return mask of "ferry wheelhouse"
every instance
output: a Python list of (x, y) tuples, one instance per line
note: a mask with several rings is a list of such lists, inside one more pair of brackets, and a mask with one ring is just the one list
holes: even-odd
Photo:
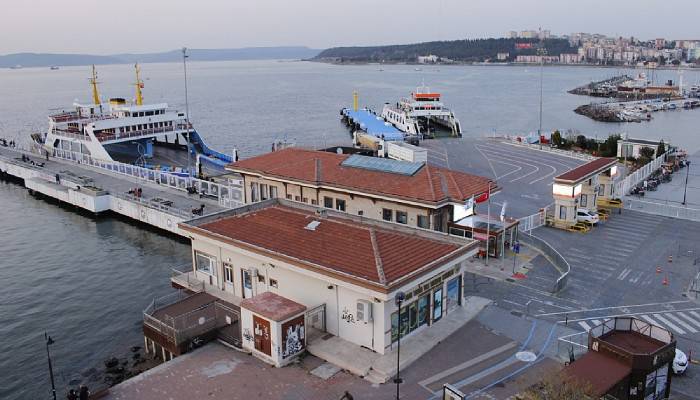
[(139, 68), (136, 64), (136, 99), (131, 103), (122, 98), (112, 98), (106, 103), (101, 101), (97, 87), (97, 76), (94, 66), (91, 79), (93, 103), (74, 103), (74, 110), (49, 115), (49, 128), (44, 134), (32, 135), (35, 141), (42, 144), (45, 150), (51, 153), (56, 149), (89, 155), (94, 158), (109, 161), (117, 161), (146, 167), (173, 170), (188, 165), (187, 145), (189, 141), (192, 161), (200, 173), (203, 165), (223, 170), (224, 166), (234, 161), (232, 156), (211, 150), (189, 122), (186, 113), (171, 109), (167, 103), (144, 104), (142, 95), (143, 83), (139, 77)]
[(382, 118), (403, 132), (423, 138), (448, 137), (462, 137), (460, 121), (455, 117), (454, 113), (441, 102), (441, 93), (431, 92), (429, 88), (422, 86), (412, 93), (410, 98), (403, 98), (395, 104), (386, 103), (381, 114)]

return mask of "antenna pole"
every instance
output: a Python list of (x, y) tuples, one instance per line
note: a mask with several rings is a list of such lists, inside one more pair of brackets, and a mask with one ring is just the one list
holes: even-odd
[(140, 79), (140, 69), (138, 63), (135, 64), (136, 80), (136, 105), (140, 106), (143, 105), (142, 85), (143, 85), (141, 80)]
[(92, 66), (92, 77), (90, 80), (91, 86), (92, 84), (93, 100), (94, 104), (98, 105), (101, 104), (97, 87), (97, 74), (96, 69), (94, 63)]
[(190, 132), (189, 107), (188, 102), (188, 97), (187, 74), (187, 68), (186, 59), (188, 58), (187, 51), (187, 47), (182, 47), (183, 60), (184, 78), (185, 100), (186, 112), (185, 116), (186, 126), (187, 153), (188, 156), (187, 161), (187, 167), (188, 177), (191, 177), (191, 170), (190, 166), (191, 160), (190, 151), (191, 153)]

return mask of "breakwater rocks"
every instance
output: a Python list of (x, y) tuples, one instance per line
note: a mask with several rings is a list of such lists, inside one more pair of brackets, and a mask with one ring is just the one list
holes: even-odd
[(617, 86), (624, 82), (631, 80), (632, 78), (626, 75), (621, 75), (600, 81), (590, 83), (568, 91), (568, 93), (572, 94), (599, 97), (617, 97), (618, 93)]
[(626, 122), (627, 120), (623, 119), (621, 115), (615, 110), (607, 107), (603, 107), (599, 105), (593, 104), (578, 106), (574, 111), (577, 114), (586, 116), (597, 121), (608, 122)]

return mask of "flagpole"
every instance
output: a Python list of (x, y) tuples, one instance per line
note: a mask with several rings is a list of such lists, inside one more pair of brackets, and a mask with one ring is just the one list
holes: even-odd
[(488, 267), (489, 254), (490, 232), (490, 182), (488, 187), (488, 191), (487, 218), (487, 227), (486, 248), (486, 254), (485, 263)]

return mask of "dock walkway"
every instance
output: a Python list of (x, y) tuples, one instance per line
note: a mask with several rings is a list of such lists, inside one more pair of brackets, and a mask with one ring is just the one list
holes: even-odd
[[(47, 160), (37, 155), (6, 147), (0, 147), (0, 172), (23, 180), (25, 185), (30, 191), (41, 194), (97, 214), (109, 211), (115, 212), (141, 222), (181, 235), (177, 223), (196, 216), (191, 211), (204, 205), (203, 214), (210, 214), (226, 209), (220, 205), (218, 200), (176, 189), (169, 186), (75, 162), (52, 157)], [(137, 188), (141, 189), (141, 196), (135, 196), (132, 191)], [(26, 156), (28, 161), (22, 161), (22, 155)]]

